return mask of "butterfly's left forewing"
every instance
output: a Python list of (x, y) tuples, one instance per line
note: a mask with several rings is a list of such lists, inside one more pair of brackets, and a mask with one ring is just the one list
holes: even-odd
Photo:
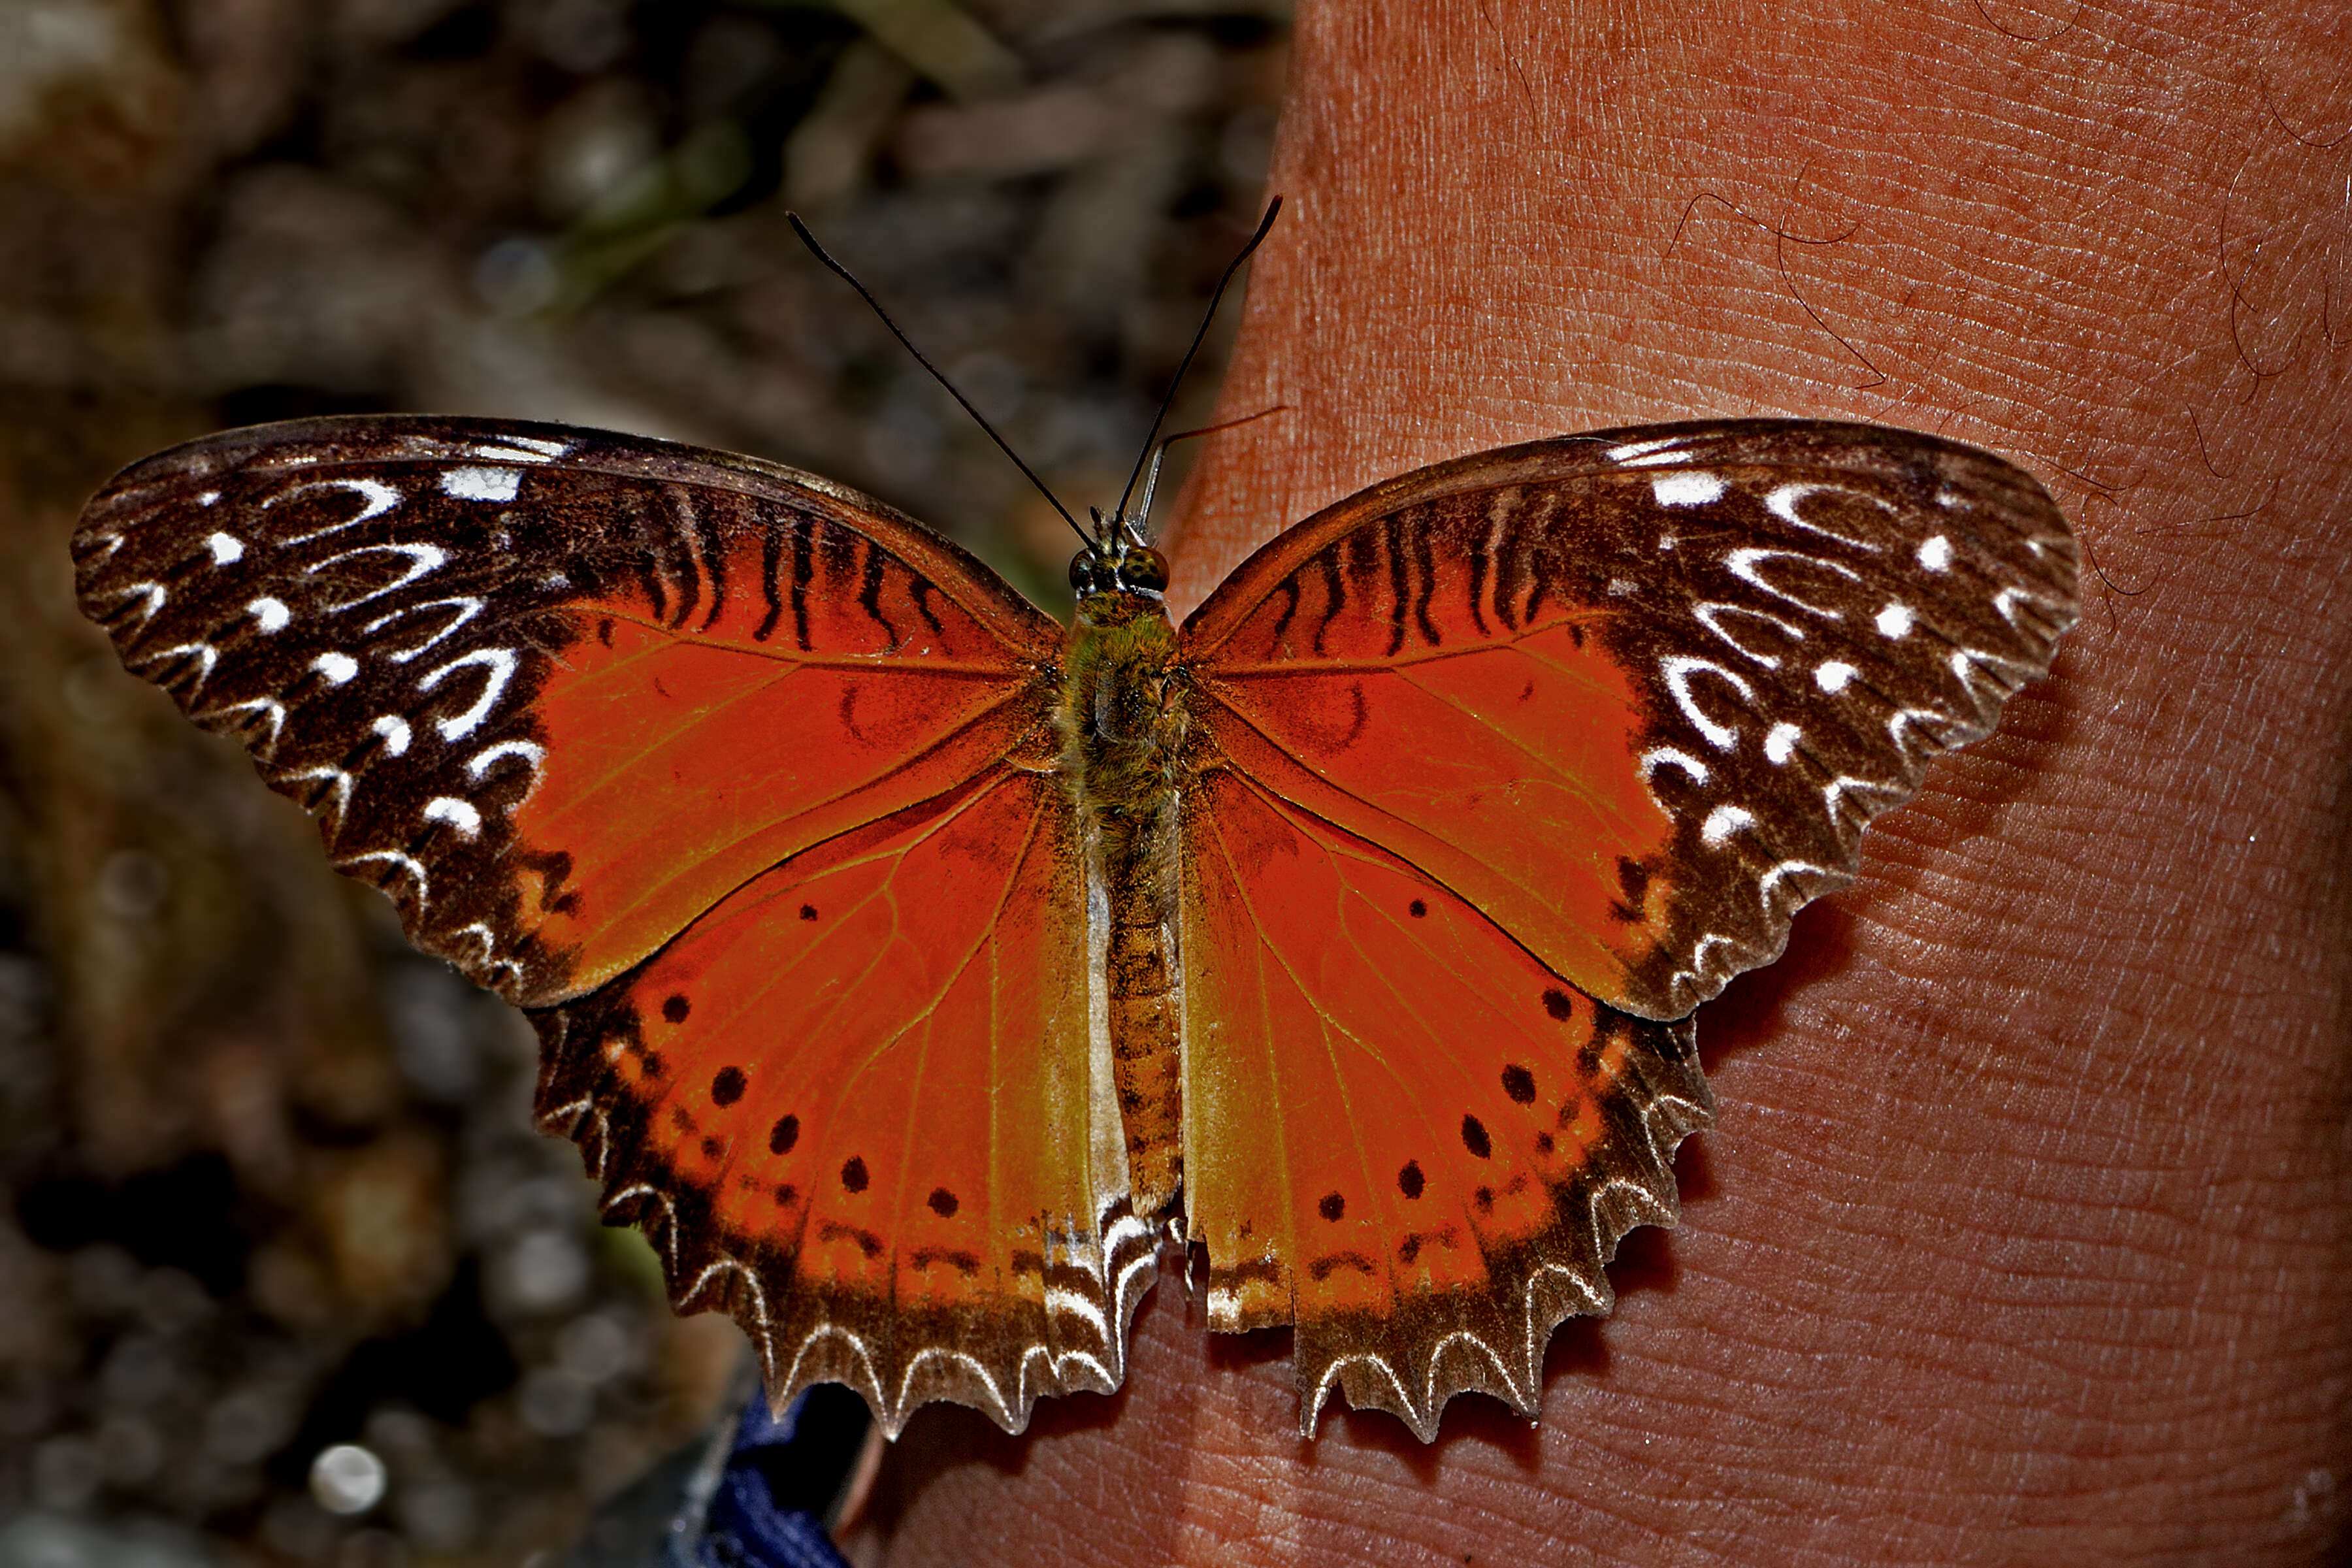
[[(1237, 1326), (1296, 1321), (1308, 1424), (1331, 1379), (1427, 1429), (1449, 1393), (1483, 1386), (1531, 1409), (1535, 1359), (1553, 1321), (1607, 1300), (1600, 1266), (1630, 1224), (1672, 1215), (1658, 1155), (1706, 1114), (1705, 1090), (1675, 1025), (1738, 973), (1778, 956), (1797, 907), (1851, 878), (1865, 824), (1916, 792), (1929, 757), (1990, 731), (2008, 694), (2043, 670), (2074, 612), (2074, 542), (2041, 487), (2005, 462), (1951, 442), (1871, 426), (1757, 421), (1610, 431), (1486, 453), (1392, 479), (1297, 525), (1245, 563), (1185, 625), (1179, 651), (1200, 781), (1185, 808), (1186, 1209)], [(1591, 1108), (1611, 1135), (1562, 1142), (1567, 1122), (1496, 1131), (1497, 1083)], [(1429, 1205), (1393, 1182), (1408, 1160), (1475, 1245), (1475, 1268), (1418, 1245), (1408, 1218)], [(1578, 1019), (1621, 1020), (1623, 1049), (1596, 1055)], [(1363, 1192), (1381, 1217), (1335, 1251)], [(1247, 1122), (1200, 1108), (1248, 1102)], [(1513, 1178), (1533, 1205), (1504, 1213)]]
[(780, 467), (625, 437), (508, 422), (361, 417), (231, 431), (135, 465), (92, 501), (75, 542), (83, 608), (110, 631), (128, 668), (163, 686), (197, 722), (243, 740), (265, 779), (313, 811), (334, 864), (390, 893), (413, 940), (528, 1009), (546, 1042), (539, 1107), (545, 1125), (582, 1139), (617, 1215), (646, 1219), (662, 1245), (681, 1306), (728, 1306), (756, 1336), (777, 1394), (824, 1376), (861, 1387), (892, 1431), (925, 1398), (961, 1398), (1017, 1428), (1037, 1393), (1117, 1384), (1122, 1332), (1154, 1241), (1122, 1214), (1124, 1155), (1085, 994), (1086, 918), (1073, 805), (1055, 780), (1050, 709), (1061, 629), (955, 547), (855, 493)]

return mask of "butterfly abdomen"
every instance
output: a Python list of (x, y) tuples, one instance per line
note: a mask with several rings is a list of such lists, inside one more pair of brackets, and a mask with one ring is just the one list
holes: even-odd
[(1108, 914), (1101, 964), (1116, 1090), (1124, 1121), (1133, 1205), (1139, 1215), (1155, 1215), (1174, 1200), (1181, 1180), (1180, 1130), (1182, 1110), (1173, 910), (1177, 792), (1186, 727), (1184, 710), (1169, 680), (1174, 631), (1156, 600), (1112, 592), (1082, 600), (1068, 647), (1056, 723), (1063, 742), (1062, 773), (1080, 813), (1090, 885)]

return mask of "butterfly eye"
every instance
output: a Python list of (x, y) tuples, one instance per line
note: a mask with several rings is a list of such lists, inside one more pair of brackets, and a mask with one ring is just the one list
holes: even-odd
[(1068, 569), (1069, 584), (1077, 595), (1085, 597), (1101, 591), (1103, 586), (1103, 573), (1091, 551), (1082, 551), (1073, 557)]
[(1117, 571), (1120, 583), (1129, 589), (1156, 594), (1165, 592), (1169, 579), (1169, 568), (1164, 557), (1153, 548), (1138, 546), (1129, 548), (1122, 555)]

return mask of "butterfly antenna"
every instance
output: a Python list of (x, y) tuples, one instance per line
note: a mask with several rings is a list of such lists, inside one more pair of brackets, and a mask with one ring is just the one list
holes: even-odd
[(1124, 521), (1128, 501), (1154, 451), (1154, 440), (1170, 410), (1192, 363), (1204, 341), (1223, 297), (1236, 273), (1266, 237), (1281, 209), (1283, 199), (1279, 195), (1272, 199), (1255, 232), (1225, 268), (1193, 339), (1170, 384), (1113, 516)]
[[(1237, 418), (1171, 435), (1161, 439), (1153, 453), (1145, 482), (1144, 490), (1133, 520), (1120, 519), (1126, 532), (1135, 544), (1143, 545), (1146, 542), (1143, 531), (1150, 519), (1161, 463), (1168, 449), (1178, 442), (1217, 434), (1289, 409), (1289, 405), (1276, 405)], [(1098, 510), (1095, 513), (1099, 523), (1100, 514)]]
[(861, 281), (823, 247), (796, 213), (786, 212), (787, 220), (800, 239), (822, 263), (849, 284), (910, 354), (936, 379), (1008, 458), (1090, 549), (1097, 546), (1062, 502), (979, 410), (918, 347)]

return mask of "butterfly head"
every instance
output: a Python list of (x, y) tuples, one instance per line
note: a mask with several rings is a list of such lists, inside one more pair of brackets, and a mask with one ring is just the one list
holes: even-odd
[(1098, 510), (1095, 512), (1098, 536), (1071, 560), (1068, 579), (1081, 602), (1109, 595), (1124, 595), (1158, 602), (1164, 596), (1169, 579), (1168, 563), (1162, 554), (1132, 536), (1118, 518), (1105, 521)]

